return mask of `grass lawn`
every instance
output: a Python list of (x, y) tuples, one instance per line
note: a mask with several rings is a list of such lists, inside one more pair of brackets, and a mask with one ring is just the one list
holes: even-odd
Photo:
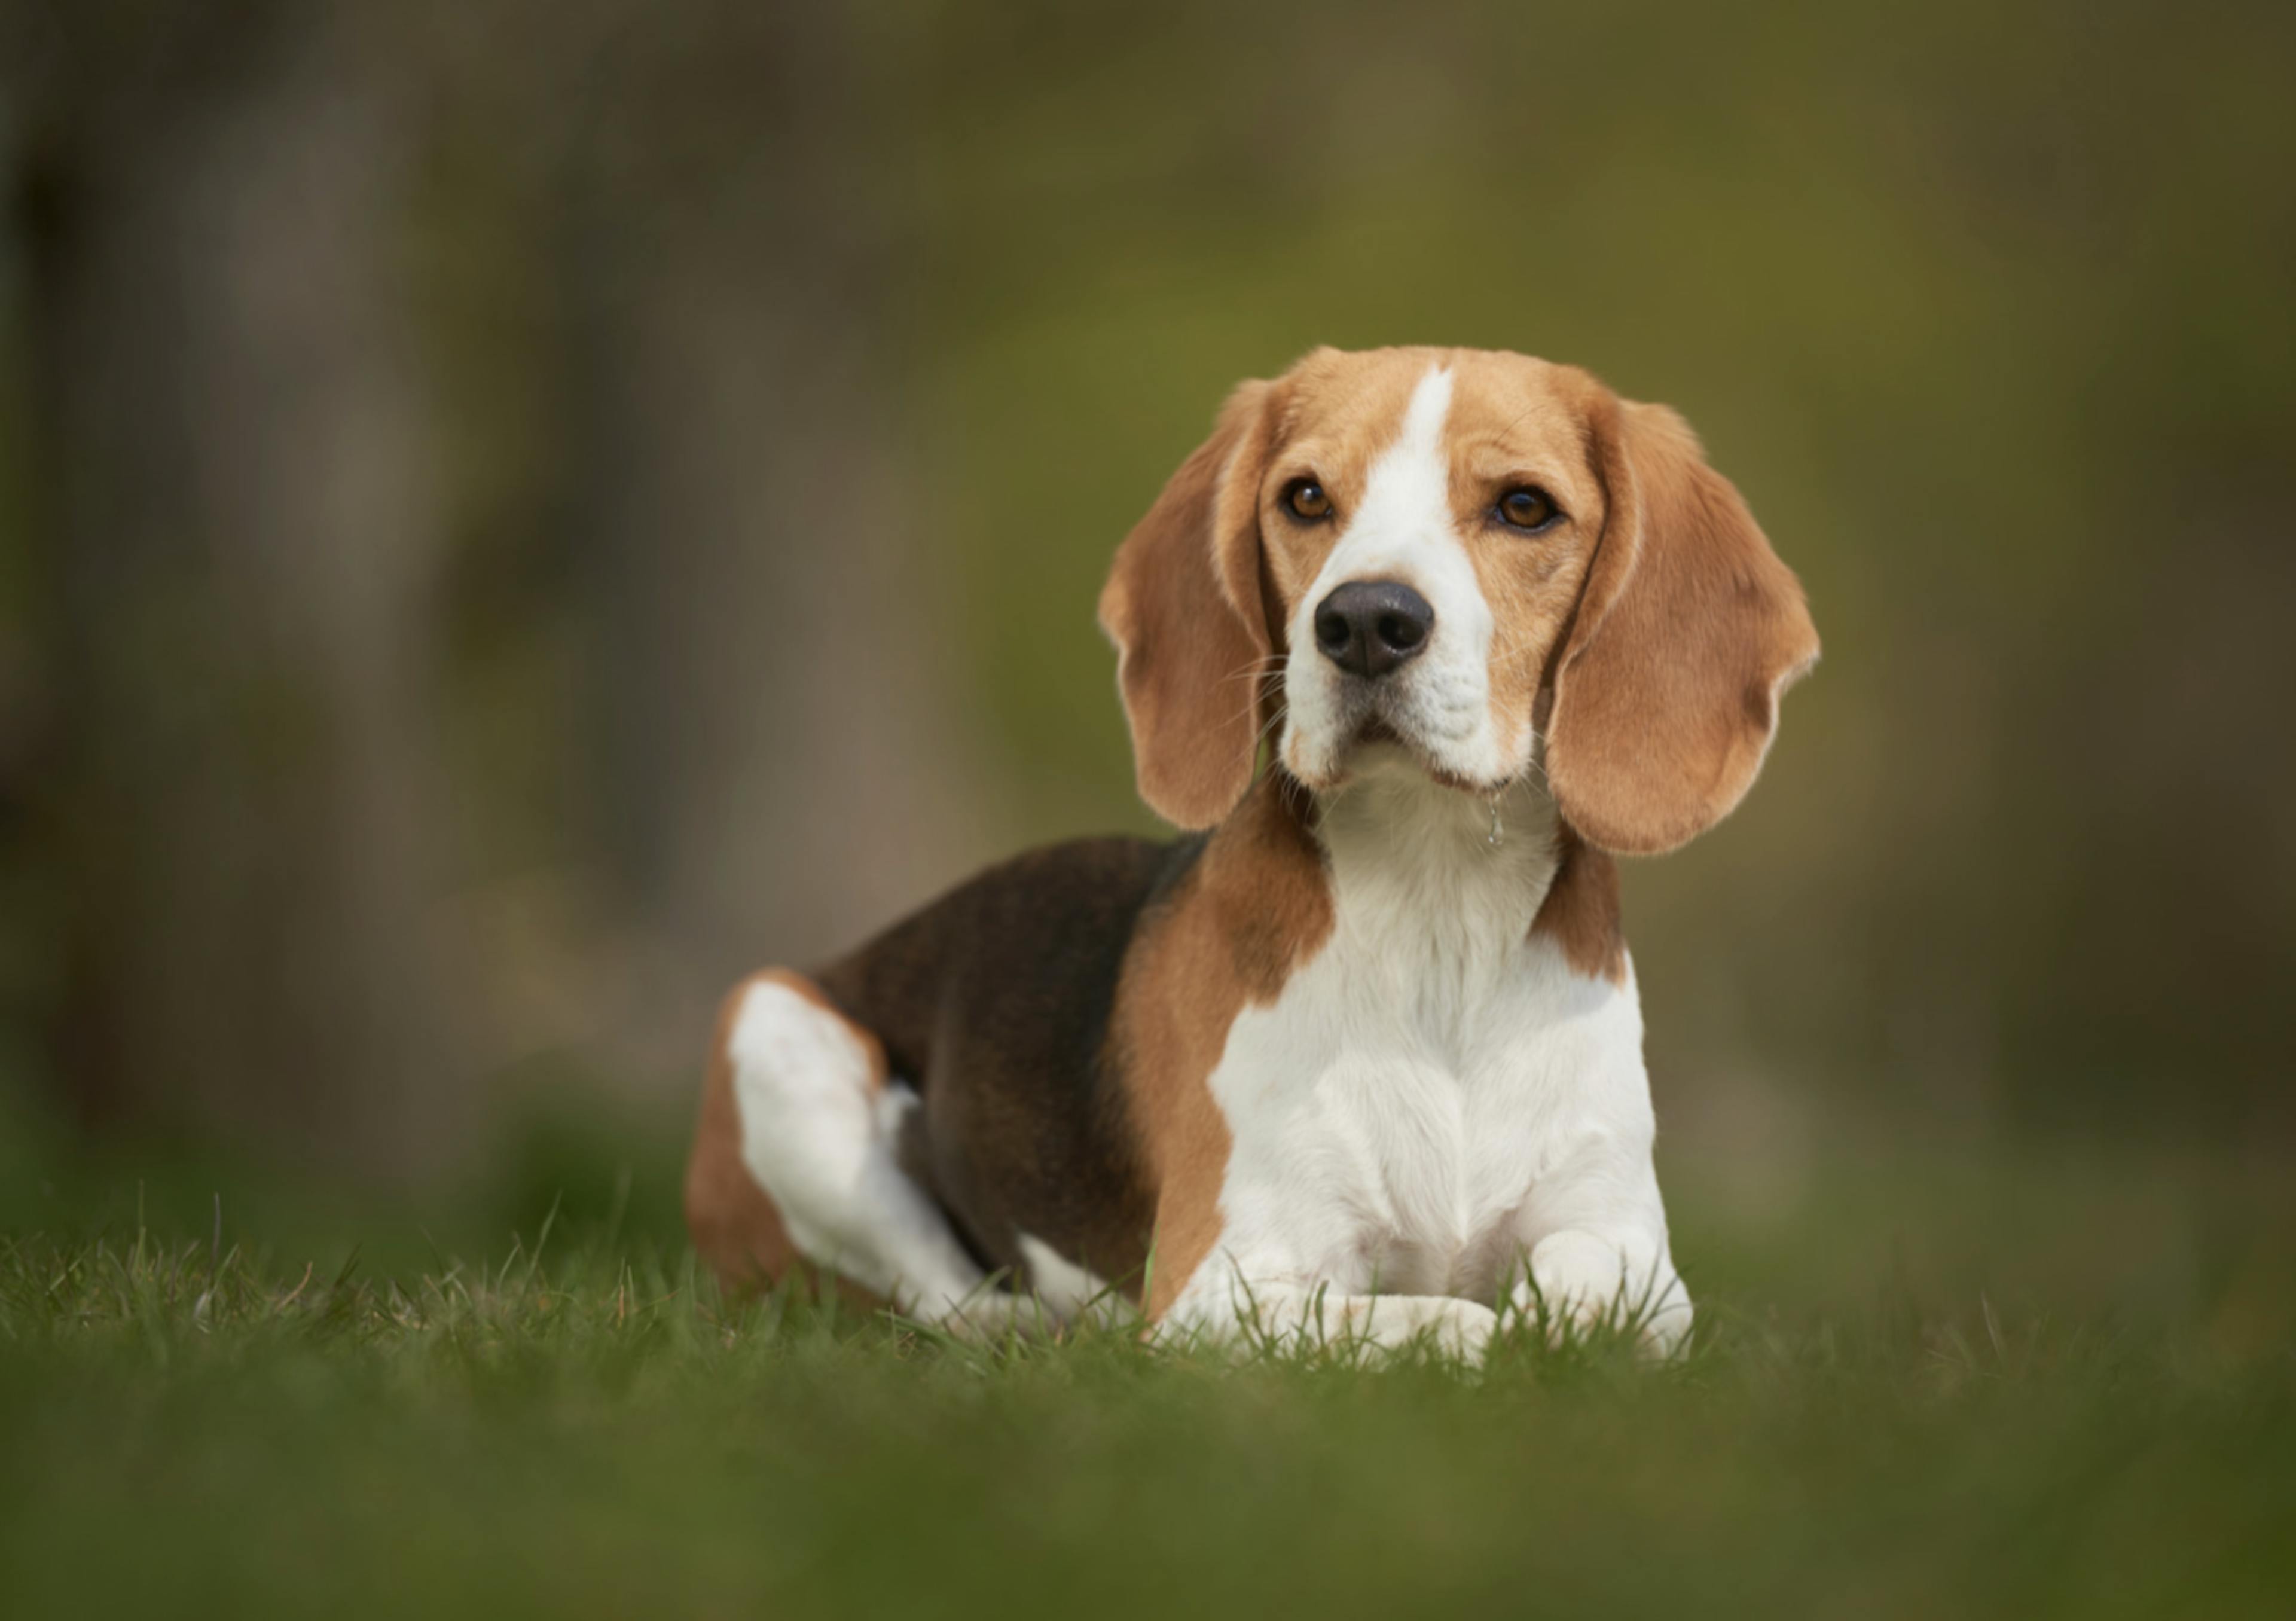
[(1776, 1209), (1677, 1199), (1677, 1248), (1703, 1314), (1694, 1352), (1655, 1368), (1617, 1344), (1505, 1345), (1479, 1373), (1423, 1365), (1374, 1372), (1300, 1357), (1227, 1369), (1103, 1331), (1067, 1344), (974, 1349), (791, 1300), (724, 1304), (665, 1234), (611, 1214), (503, 1241), (488, 1262), (299, 1253), (287, 1240), (204, 1231), (187, 1208), (138, 1230), (131, 1210), (0, 1235), (0, 1614), (31, 1617), (128, 1613), (640, 1616), (1509, 1613), (1895, 1617), (2296, 1614), (2296, 1232), (2276, 1180), (2207, 1167), (1959, 1163), (1874, 1164)]

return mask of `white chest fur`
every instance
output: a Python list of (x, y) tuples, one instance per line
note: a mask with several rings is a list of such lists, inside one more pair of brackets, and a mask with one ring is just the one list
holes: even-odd
[(1611, 1277), (1568, 1279), (1572, 1288), (1598, 1288), (1665, 1264), (1665, 1222), (1649, 1159), (1653, 1130), (1635, 986), (1574, 973), (1558, 944), (1530, 928), (1556, 872), (1554, 806), (1539, 788), (1518, 784), (1499, 805), (1500, 840), (1492, 844), (1490, 808), (1404, 767), (1370, 773), (1325, 807), (1320, 831), (1332, 861), (1335, 926), (1316, 956), (1295, 970), (1277, 1000), (1238, 1017), (1209, 1085), (1232, 1133), (1218, 1247), (1175, 1305), (1182, 1321), (1217, 1322), (1233, 1311), (1235, 1293), (1324, 1288), (1344, 1294), (1449, 1295), (1492, 1302), (1542, 1240), (1564, 1232), (1594, 1232), (1619, 1263)]

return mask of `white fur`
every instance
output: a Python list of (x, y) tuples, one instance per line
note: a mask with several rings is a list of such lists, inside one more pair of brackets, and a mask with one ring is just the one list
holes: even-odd
[(1023, 1231), (1017, 1235), (1017, 1244), (1026, 1268), (1029, 1289), (1052, 1316), (1063, 1322), (1086, 1319), (1104, 1324), (1117, 1324), (1136, 1315), (1130, 1301), (1092, 1271), (1068, 1259), (1042, 1240)]
[[(1382, 748), (1324, 807), (1321, 831), (1331, 856), (1335, 906), (1332, 935), (1271, 1004), (1239, 1015), (1209, 1083), (1232, 1134), (1218, 1246), (1185, 1286), (1167, 1320), (1175, 1329), (1234, 1334), (1255, 1319), (1263, 1331), (1360, 1332), (1382, 1345), (1432, 1332), (1439, 1343), (1472, 1355), (1492, 1328), (1491, 1302), (1532, 1299), (1525, 1270), (1550, 1307), (1584, 1319), (1620, 1303), (1648, 1313), (1650, 1338), (1669, 1347), (1688, 1329), (1690, 1306), (1669, 1257), (1664, 1213), (1650, 1157), (1654, 1132), (1635, 986), (1580, 976), (1532, 922), (1555, 872), (1555, 810), (1541, 787), (1519, 782), (1501, 799), (1502, 842), (1493, 847), (1487, 804), (1434, 783), (1398, 750)], [(1381, 1296), (1422, 1297), (1417, 1306), (1381, 1304)]]
[[(791, 1241), (810, 1263), (847, 1277), (913, 1316), (982, 1332), (1033, 1326), (1038, 1318), (1025, 1298), (997, 1290), (960, 1245), (941, 1211), (899, 1167), (895, 1147), (904, 1118), (921, 1102), (914, 1090), (896, 1080), (878, 1088), (871, 1056), (844, 1021), (784, 985), (766, 978), (747, 991), (728, 1040), (742, 1161), (780, 1212)], [(1034, 1298), (1052, 1321), (1120, 1321), (1131, 1309), (1106, 1283), (1031, 1234), (1018, 1237)]]
[(1292, 648), (1313, 649), (1315, 610), (1337, 586), (1352, 582), (1392, 579), (1417, 590), (1435, 610), (1435, 626), (1425, 649), (1415, 659), (1374, 686), (1348, 679), (1329, 659), (1305, 656), (1286, 660), (1283, 760), (1302, 781), (1319, 789), (1341, 779), (1342, 754), (1367, 713), (1374, 708), (1398, 733), (1421, 748), (1431, 763), (1457, 779), (1496, 786), (1521, 773), (1527, 764), (1528, 725), (1494, 715), (1488, 667), (1495, 618), (1456, 528), (1449, 495), (1450, 461), (1443, 435), (1454, 387), (1448, 369), (1433, 365), (1414, 387), (1397, 439), (1371, 467), (1363, 498), (1316, 579), (1301, 596), (1288, 633)]
[(988, 1305), (983, 1274), (957, 1241), (939, 1210), (900, 1169), (895, 1155), (896, 1130), (915, 1095), (899, 1085), (877, 1091), (872, 1058), (846, 1023), (782, 983), (758, 980), (747, 991), (728, 1040), (744, 1164), (779, 1210), (793, 1245), (815, 1265), (837, 1273), (921, 1318), (943, 1321)]

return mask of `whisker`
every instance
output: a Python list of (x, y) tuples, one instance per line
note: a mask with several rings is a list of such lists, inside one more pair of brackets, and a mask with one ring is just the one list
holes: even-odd
[(1220, 678), (1221, 684), (1256, 679), (1275, 673), (1288, 662), (1288, 652), (1270, 654), (1238, 671)]
[[(1248, 668), (1221, 679), (1223, 684), (1239, 680), (1250, 680), (1256, 683), (1264, 683), (1268, 676), (1278, 675), (1288, 663), (1289, 655), (1287, 651), (1270, 655), (1254, 663), (1268, 665), (1267, 668)], [(1241, 712), (1234, 717), (1238, 719), (1248, 718), (1254, 713), (1261, 700), (1261, 687), (1255, 684), (1251, 696)], [(1283, 710), (1280, 681), (1277, 684), (1278, 699), (1275, 708), (1280, 714)], [(1255, 754), (1259, 744), (1255, 741)], [(1264, 735), (1264, 727), (1259, 730)]]

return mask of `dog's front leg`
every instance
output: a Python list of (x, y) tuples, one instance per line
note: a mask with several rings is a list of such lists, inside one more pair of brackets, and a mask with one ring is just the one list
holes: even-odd
[(1635, 1328), (1652, 1350), (1669, 1355), (1687, 1336), (1693, 1318), (1690, 1297), (1670, 1260), (1663, 1207), (1646, 1146), (1605, 1140), (1590, 1142), (1544, 1177), (1513, 1220), (1522, 1260), (1509, 1299), (1528, 1314), (1543, 1314), (1549, 1323), (1584, 1326), (1608, 1322)]

